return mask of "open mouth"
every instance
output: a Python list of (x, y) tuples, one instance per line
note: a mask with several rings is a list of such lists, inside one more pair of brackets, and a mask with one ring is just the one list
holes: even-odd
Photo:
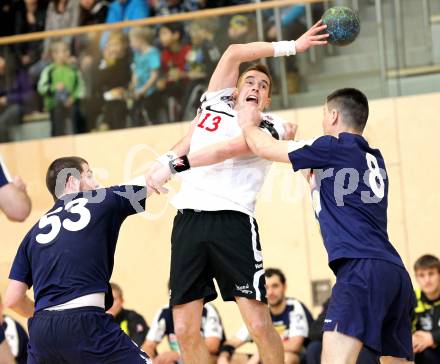
[(245, 101), (248, 102), (252, 102), (256, 104), (258, 104), (258, 99), (255, 95), (251, 95), (247, 97)]

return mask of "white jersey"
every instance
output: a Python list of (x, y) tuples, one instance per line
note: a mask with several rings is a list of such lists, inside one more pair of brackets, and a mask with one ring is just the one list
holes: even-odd
[[(309, 335), (309, 327), (313, 320), (311, 315), (307, 308), (299, 301), (293, 298), (286, 298), (286, 306), (283, 312), (277, 315), (270, 314), (275, 329), (280, 335), (283, 341), (287, 340), (293, 337), (302, 337), (307, 338)], [(253, 340), (246, 326), (244, 324), (236, 334), (235, 337), (242, 342), (248, 342)]]
[[(235, 210), (254, 217), (256, 198), (263, 184), (272, 162), (260, 158), (256, 156), (244, 156), (232, 158), (220, 163), (208, 166), (195, 168), (181, 173), (182, 181), (181, 189), (172, 200), (172, 205), (178, 209), (190, 209), (206, 211)], [(202, 97), (201, 111), (191, 139), (190, 152), (192, 153), (211, 145), (238, 137), (243, 133), (237, 121), (237, 113), (233, 108), (231, 96), (234, 89), (230, 88), (219, 91), (205, 93)], [(262, 117), (264, 129), (279, 139), (283, 139), (285, 134), (283, 125), (284, 121), (273, 115), (263, 113)]]

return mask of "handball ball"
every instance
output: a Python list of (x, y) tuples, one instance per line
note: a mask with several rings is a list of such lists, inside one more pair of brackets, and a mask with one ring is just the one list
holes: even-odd
[(357, 12), (347, 7), (341, 6), (337, 6), (328, 9), (323, 15), (322, 18), (323, 23), (327, 25), (326, 31), (329, 35), (328, 42), (333, 45), (340, 46), (344, 46), (349, 44), (355, 40), (360, 31), (360, 20)]

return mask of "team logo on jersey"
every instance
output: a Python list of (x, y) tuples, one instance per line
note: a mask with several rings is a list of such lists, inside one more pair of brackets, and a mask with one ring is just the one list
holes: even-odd
[(433, 327), (433, 325), (432, 318), (428, 315), (424, 316), (423, 315), (420, 319), (420, 324), (423, 331), (431, 331)]

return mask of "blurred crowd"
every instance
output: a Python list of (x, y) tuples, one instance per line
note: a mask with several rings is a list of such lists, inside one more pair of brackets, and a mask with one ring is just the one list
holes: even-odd
[[(167, 23), (156, 26), (94, 32), (79, 35), (17, 43), (0, 47), (0, 143), (11, 140), (11, 128), (34, 116), (45, 115), (50, 119), (52, 136), (146, 125), (192, 119), (197, 109), (199, 100), (222, 53), (229, 44), (257, 41), (255, 13), (209, 18), (202, 18), (184, 23)], [(250, 1), (237, 0), (223, 1), (180, 0), (2, 0), (0, 7), (0, 36), (51, 30), (103, 23), (112, 23), (154, 16), (160, 16), (215, 7), (243, 4)], [(295, 5), (282, 9), (283, 38), (296, 39), (306, 29), (304, 5)], [(275, 22), (273, 10), (263, 11), (266, 41), (276, 40)], [(298, 91), (299, 83), (295, 62), (288, 62), (289, 92)], [(319, 18), (322, 13), (322, 5), (313, 5), (314, 18)], [(277, 64), (269, 64), (276, 80), (278, 72)]]

